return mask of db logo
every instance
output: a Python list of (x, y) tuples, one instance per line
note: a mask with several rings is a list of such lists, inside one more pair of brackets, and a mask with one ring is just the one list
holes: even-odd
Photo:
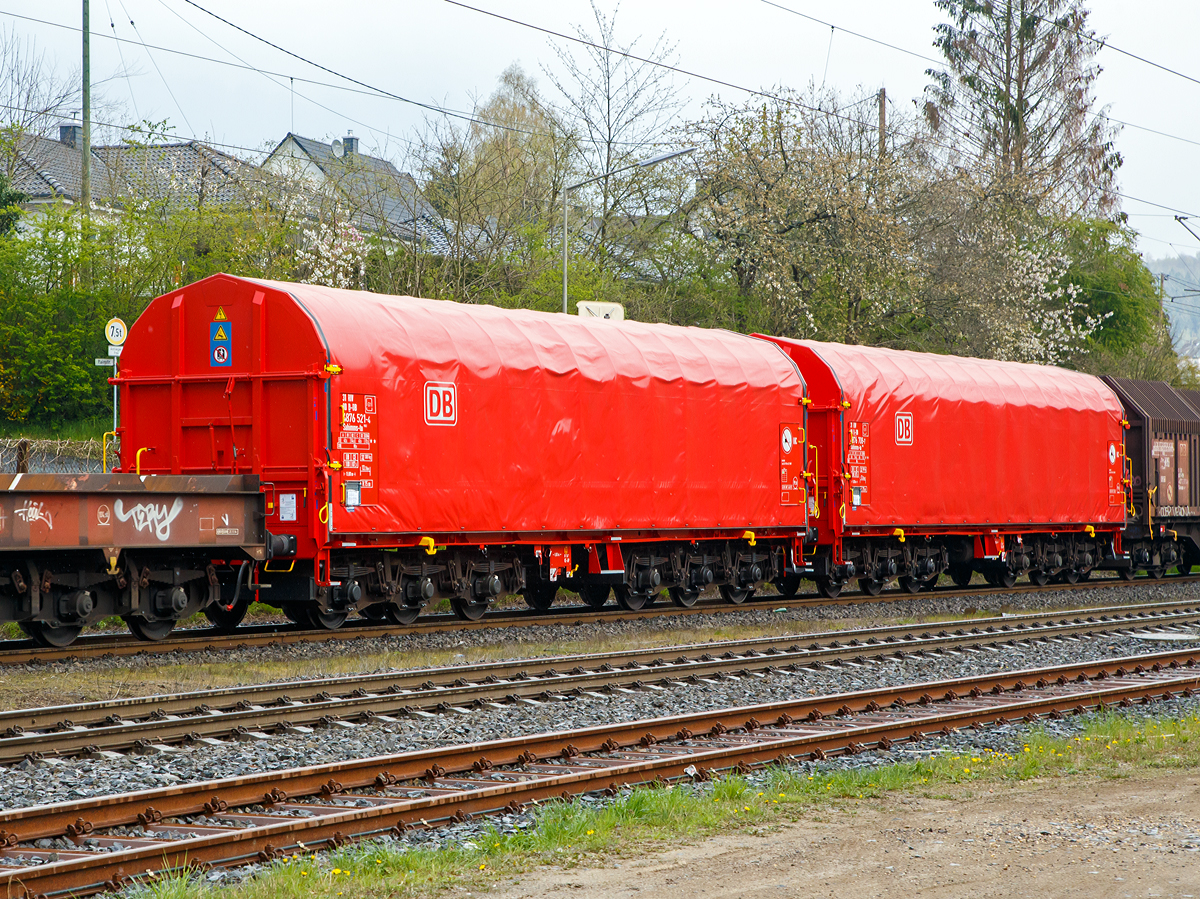
[(913, 422), (912, 413), (906, 412), (898, 412), (895, 416), (895, 441), (897, 445), (913, 445)]
[(427, 424), (452, 426), (456, 424), (457, 418), (457, 406), (456, 385), (452, 382), (426, 382), (424, 390), (424, 419)]

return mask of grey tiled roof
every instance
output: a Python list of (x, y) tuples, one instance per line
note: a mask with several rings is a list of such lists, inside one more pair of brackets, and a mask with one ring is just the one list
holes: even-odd
[[(101, 203), (120, 202), (121, 198), (132, 197), (160, 199), (174, 197), (181, 201), (226, 203), (236, 201), (244, 184), (258, 175), (256, 167), (194, 141), (184, 143), (143, 146), (98, 146), (92, 148), (91, 181), (93, 201)], [(82, 150), (59, 141), (27, 134), (17, 141), (17, 162), (13, 186), (34, 201), (45, 201), (57, 198), (77, 200), (81, 192)]]
[(104, 161), (110, 176), (109, 192), (113, 197), (130, 196), (159, 199), (175, 197), (181, 201), (228, 204), (243, 198), (246, 184), (258, 179), (258, 171), (255, 166), (195, 141), (147, 146), (107, 146), (95, 148), (94, 154)]
[[(16, 164), (12, 184), (15, 189), (25, 194), (33, 201), (46, 201), (61, 197), (74, 200), (79, 197), (81, 190), (82, 153), (79, 149), (53, 139), (32, 135), (23, 135), (16, 141)], [(98, 194), (97, 187), (107, 182), (109, 173), (103, 161), (93, 155), (91, 170), (94, 198), (100, 200), (108, 198)]]
[(409, 174), (400, 171), (389, 161), (354, 151), (341, 157), (334, 155), (331, 144), (289, 133), (271, 153), (268, 160), (276, 155), (290, 140), (318, 167), (328, 182), (344, 194), (360, 227), (366, 230), (423, 243), (429, 252), (444, 253), (450, 251), (450, 242), (442, 218), (422, 194), (414, 178)]

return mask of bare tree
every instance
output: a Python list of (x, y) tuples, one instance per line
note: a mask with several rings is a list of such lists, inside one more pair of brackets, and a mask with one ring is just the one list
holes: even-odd
[(623, 44), (616, 35), (617, 6), (609, 17), (592, 1), (595, 32), (576, 26), (576, 35), (584, 42), (581, 56), (557, 46), (553, 47), (566, 72), (561, 76), (546, 68), (548, 77), (565, 99), (567, 111), (577, 125), (580, 152), (578, 162), (580, 179), (599, 178), (592, 192), (598, 212), (592, 255), (601, 261), (612, 252), (613, 223), (621, 214), (644, 213), (647, 203), (647, 186), (652, 183), (643, 172), (608, 175), (656, 151), (671, 126), (680, 107), (679, 90), (664, 64), (674, 59), (675, 47), (662, 34), (644, 51), (638, 50), (639, 39)]

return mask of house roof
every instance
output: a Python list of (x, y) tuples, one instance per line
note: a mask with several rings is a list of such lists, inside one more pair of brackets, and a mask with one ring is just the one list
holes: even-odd
[(231, 203), (243, 198), (246, 184), (257, 179), (258, 171), (255, 166), (195, 141), (181, 143), (140, 146), (119, 145), (98, 147), (92, 152), (104, 162), (111, 177), (110, 193), (115, 197), (130, 195), (160, 199), (172, 197), (188, 197), (200, 202)]
[(284, 147), (291, 143), (314, 163), (328, 182), (342, 192), (350, 206), (358, 225), (367, 230), (391, 234), (407, 240), (415, 239), (425, 243), (432, 252), (443, 253), (450, 251), (450, 242), (441, 217), (421, 193), (417, 182), (410, 174), (402, 172), (387, 160), (355, 151), (339, 156), (335, 155), (331, 144), (305, 137), (289, 132), (270, 154), (264, 166), (281, 154)]
[[(30, 134), (20, 136), (16, 143), (16, 163), (12, 184), (13, 188), (28, 196), (31, 201), (46, 201), (60, 198), (77, 199), (81, 192), (82, 151), (58, 140)], [(96, 192), (96, 187), (107, 183), (109, 174), (104, 162), (93, 154), (92, 171), (93, 196), (97, 199), (107, 199)]]
[[(162, 198), (173, 197), (220, 203), (237, 201), (245, 181), (256, 177), (257, 169), (250, 164), (194, 141), (147, 146), (127, 145), (92, 147), (91, 185), (94, 202), (113, 202), (127, 196)], [(34, 135), (24, 135), (17, 142), (17, 163), (12, 186), (37, 203), (59, 198), (77, 200), (81, 193), (82, 150), (61, 141)]]

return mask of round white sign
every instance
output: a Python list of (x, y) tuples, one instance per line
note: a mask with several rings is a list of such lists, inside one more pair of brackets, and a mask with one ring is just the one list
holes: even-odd
[(794, 439), (790, 428), (784, 428), (782, 435), (782, 449), (785, 454), (789, 454), (792, 449)]
[(107, 322), (105, 328), (105, 333), (107, 340), (110, 345), (119, 346), (124, 344), (128, 334), (128, 329), (124, 321), (118, 317), (114, 317)]

